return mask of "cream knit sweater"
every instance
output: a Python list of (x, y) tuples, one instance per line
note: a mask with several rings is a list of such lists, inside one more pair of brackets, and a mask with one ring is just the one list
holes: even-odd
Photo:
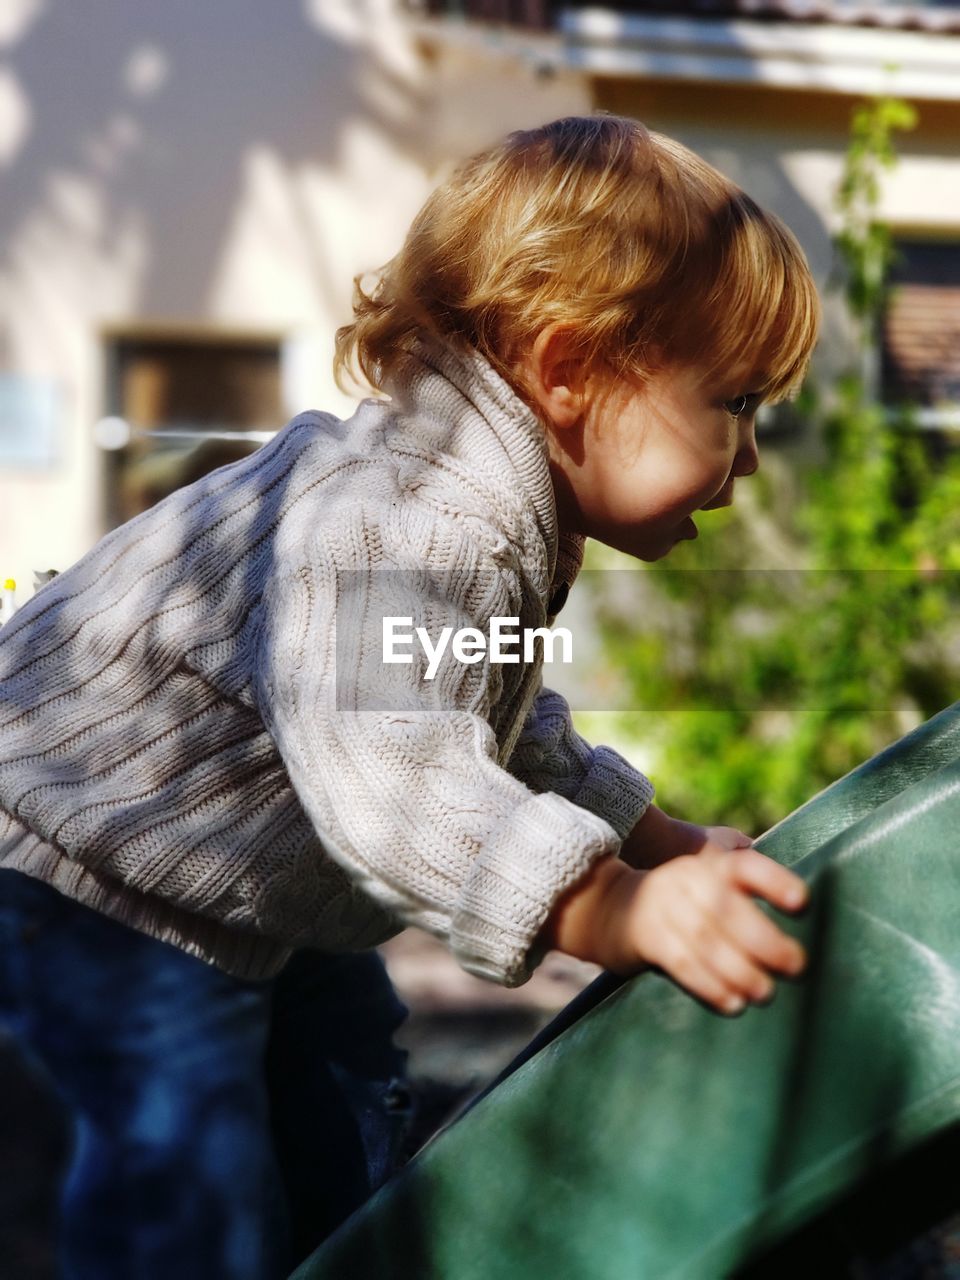
[(435, 635), (442, 626), (487, 628), (491, 616), (519, 616), (522, 627), (547, 625), (580, 566), (583, 540), (559, 535), (543, 431), (532, 413), (474, 350), (456, 351), (430, 341), (419, 345), (389, 387), (391, 400), (365, 400), (349, 420), (305, 412), (250, 458), (218, 470), (109, 534), (80, 561), (40, 590), (0, 633), (0, 863), (45, 880), (67, 895), (244, 978), (268, 978), (298, 946), (344, 951), (373, 946), (412, 923), (444, 938), (465, 969), (509, 986), (524, 982), (540, 958), (534, 941), (556, 898), (600, 856), (614, 852), (653, 798), (651, 783), (608, 747), (592, 748), (574, 732), (565, 700), (541, 686), (541, 664), (461, 663), (448, 654), (431, 682), (424, 679), (425, 660), (390, 666), (381, 661), (381, 615), (408, 616)]

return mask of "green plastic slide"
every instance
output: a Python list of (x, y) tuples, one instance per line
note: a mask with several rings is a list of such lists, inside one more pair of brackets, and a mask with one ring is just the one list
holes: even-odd
[(731, 1019), (713, 1012), (655, 970), (622, 983), (606, 975), (578, 1001), (578, 1013), (420, 1154), (295, 1272), (295, 1280), (622, 1280), (726, 1276), (741, 1270), (781, 1276), (814, 1227), (860, 1197), (868, 1234), (886, 1229), (862, 1198), (900, 1170), (909, 1174), (887, 1187), (887, 1206), (916, 1189), (957, 1195), (956, 1149), (945, 1159), (944, 1148), (960, 1127), (960, 713), (958, 702), (822, 792), (763, 836), (756, 847), (798, 871), (811, 885), (811, 905), (802, 917), (785, 917), (765, 906), (809, 951), (809, 968), (798, 980), (779, 979), (774, 1002)]

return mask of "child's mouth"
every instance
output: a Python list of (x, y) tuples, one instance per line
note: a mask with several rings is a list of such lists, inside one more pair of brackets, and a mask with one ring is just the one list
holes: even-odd
[(733, 489), (731, 485), (731, 488), (722, 490), (709, 502), (703, 505), (699, 510), (708, 511), (731, 506), (734, 500)]

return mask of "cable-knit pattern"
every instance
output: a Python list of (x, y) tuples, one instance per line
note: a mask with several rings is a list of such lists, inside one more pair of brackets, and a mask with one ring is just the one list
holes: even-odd
[(593, 749), (574, 733), (564, 700), (541, 689), (539, 664), (457, 663), (448, 652), (428, 682), (421, 653), (410, 664), (384, 665), (380, 654), (382, 614), (409, 616), (435, 636), (443, 626), (488, 628), (491, 616), (519, 616), (522, 626), (541, 626), (580, 566), (583, 540), (558, 534), (545, 441), (535, 417), (480, 356), (425, 342), (413, 351), (390, 388), (391, 401), (365, 400), (350, 420), (304, 413), (252, 457), (214, 472), (111, 533), (78, 563), (43, 587), (0, 633), (0, 862), (48, 881), (59, 890), (243, 977), (268, 977), (298, 945), (335, 950), (372, 946), (411, 922), (446, 938), (465, 968), (509, 985), (523, 981), (539, 958), (533, 943), (555, 900), (600, 855), (614, 851), (653, 794), (648, 781), (606, 748)]

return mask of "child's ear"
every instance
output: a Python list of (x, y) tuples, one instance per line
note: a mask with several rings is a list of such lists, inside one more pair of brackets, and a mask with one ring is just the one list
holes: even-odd
[(576, 425), (582, 417), (584, 406), (584, 371), (582, 358), (575, 353), (573, 329), (560, 323), (554, 323), (541, 330), (516, 367), (524, 386), (537, 405), (555, 427), (562, 429)]

